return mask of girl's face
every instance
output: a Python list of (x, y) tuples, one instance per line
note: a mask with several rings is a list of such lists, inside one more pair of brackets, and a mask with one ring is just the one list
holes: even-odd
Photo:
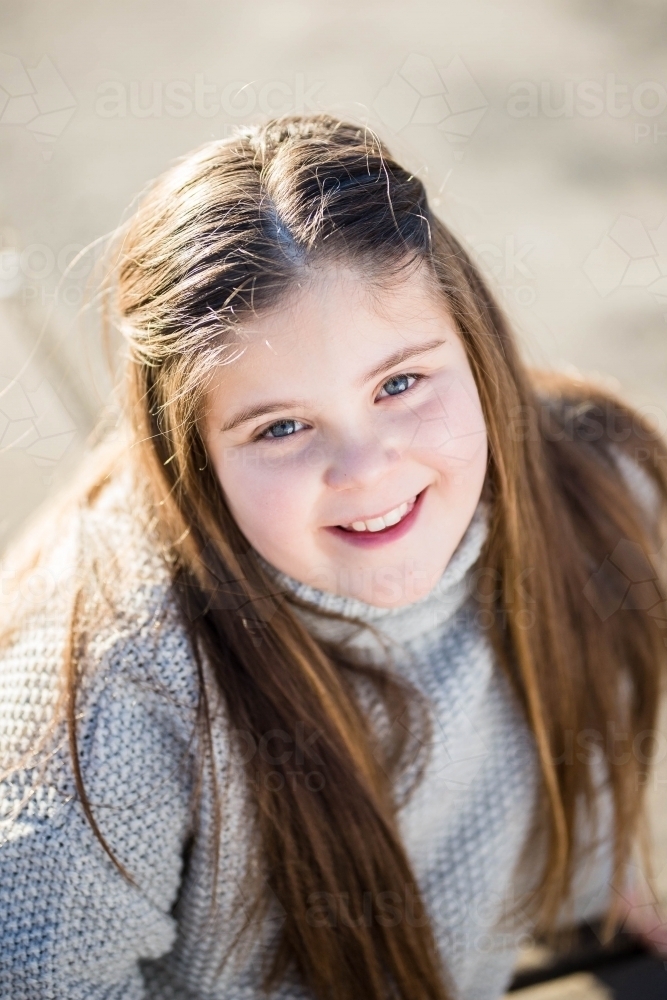
[(318, 273), (279, 309), (244, 322), (238, 341), (238, 357), (220, 366), (211, 385), (203, 433), (209, 455), (234, 518), (251, 545), (276, 568), (306, 584), (382, 607), (398, 607), (421, 598), (437, 583), (470, 522), (482, 490), (487, 460), (487, 436), (479, 398), (462, 340), (446, 310), (421, 271), (396, 281), (389, 290), (380, 290), (352, 272), (331, 268)]

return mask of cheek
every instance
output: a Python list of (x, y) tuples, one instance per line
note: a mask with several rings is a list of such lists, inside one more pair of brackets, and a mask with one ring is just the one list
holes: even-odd
[(427, 464), (456, 478), (486, 465), (487, 441), (486, 429), (480, 402), (475, 386), (463, 378), (455, 377), (444, 386), (438, 387), (423, 405), (414, 411), (415, 429), (411, 443), (411, 451)]
[(269, 547), (293, 545), (296, 534), (303, 538), (303, 528), (309, 521), (314, 502), (313, 489), (314, 473), (305, 462), (281, 459), (259, 454), (259, 449), (227, 449), (214, 460), (214, 466), (232, 514), (238, 525), (253, 546), (266, 555)]

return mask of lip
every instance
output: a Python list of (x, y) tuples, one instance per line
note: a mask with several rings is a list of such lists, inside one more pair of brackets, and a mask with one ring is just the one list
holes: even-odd
[(340, 539), (358, 547), (378, 547), (400, 539), (408, 532), (413, 525), (419, 513), (426, 488), (417, 495), (413, 508), (400, 522), (377, 532), (360, 532), (350, 531), (338, 526), (332, 526), (325, 529)]

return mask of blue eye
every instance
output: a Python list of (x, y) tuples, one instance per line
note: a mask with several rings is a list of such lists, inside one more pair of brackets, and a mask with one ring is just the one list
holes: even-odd
[(417, 381), (419, 376), (410, 374), (401, 374), (392, 377), (384, 383), (378, 398), (387, 395), (391, 396), (400, 394), (406, 391)]
[(276, 422), (266, 429), (260, 436), (264, 438), (281, 438), (292, 435), (298, 430), (298, 425), (302, 422), (292, 419), (284, 419)]

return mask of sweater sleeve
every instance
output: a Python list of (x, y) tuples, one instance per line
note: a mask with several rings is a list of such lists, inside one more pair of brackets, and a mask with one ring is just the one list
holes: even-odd
[[(96, 644), (92, 677), (84, 682), (77, 707), (79, 749), (84, 786), (102, 835), (135, 884), (130, 884), (106, 854), (84, 814), (75, 788), (65, 729), (57, 729), (54, 743), (39, 763), (14, 769), (0, 784), (0, 996), (20, 1000), (121, 1000), (140, 1000), (145, 994), (139, 963), (169, 952), (177, 929), (171, 911), (179, 891), (184, 843), (189, 835), (192, 774), (191, 758), (194, 696), (191, 657), (184, 639), (172, 626), (157, 640), (154, 621), (137, 632)], [(25, 748), (23, 736), (52, 697), (54, 667), (60, 645), (47, 624), (36, 623), (24, 631), (0, 660), (0, 747), (4, 759)]]

